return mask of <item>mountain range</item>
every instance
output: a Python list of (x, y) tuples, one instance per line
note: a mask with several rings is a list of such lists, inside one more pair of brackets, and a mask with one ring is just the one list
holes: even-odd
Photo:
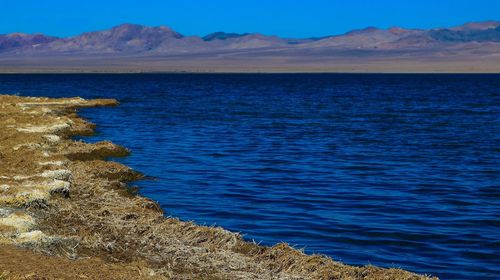
[(30, 71), (98, 71), (203, 71), (326, 71), (367, 71), (377, 68), (397, 71), (397, 65), (406, 66), (401, 68), (403, 73), (405, 67), (425, 72), (427, 63), (429, 72), (440, 71), (437, 66), (444, 65), (443, 70), (498, 72), (500, 61), (500, 21), (486, 21), (469, 23), (457, 27), (426, 29), (407, 29), (396, 27), (385, 29), (373, 27), (352, 31), (339, 35), (316, 38), (284, 38), (256, 33), (232, 33), (218, 32), (202, 36), (185, 36), (168, 27), (151, 27), (133, 24), (123, 24), (107, 30), (84, 33), (75, 37), (61, 38), (40, 34), (30, 34), (16, 33), (0, 35), (0, 72)]

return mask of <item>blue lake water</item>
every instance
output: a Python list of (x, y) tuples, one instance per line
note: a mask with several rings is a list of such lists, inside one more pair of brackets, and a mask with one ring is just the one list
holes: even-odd
[(267, 245), (284, 241), (310, 252), (326, 254), (345, 263), (359, 265), (371, 264), (389, 267), (397, 267), (439, 276), (443, 279), (500, 279), (500, 75), (352, 75), (348, 74), (280, 75), (0, 75), (0, 93), (55, 97), (80, 96), (86, 98), (117, 98), (122, 104), (117, 108), (83, 109), (82, 114), (98, 125), (97, 136), (85, 140), (94, 141), (108, 139), (132, 149), (132, 155), (120, 161), (156, 179), (136, 182), (142, 194), (160, 202), (168, 215), (209, 225), (219, 225)]

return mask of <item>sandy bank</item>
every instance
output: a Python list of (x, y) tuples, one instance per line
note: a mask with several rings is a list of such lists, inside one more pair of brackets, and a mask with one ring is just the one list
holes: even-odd
[(34, 98), (0, 95), (0, 252), (0, 279), (95, 279), (97, 274), (102, 279), (431, 279), (398, 269), (384, 269), (371, 266), (359, 267), (348, 266), (323, 256), (307, 255), (284, 244), (266, 247), (244, 241), (239, 235), (220, 228), (200, 226), (164, 216), (158, 204), (146, 198), (135, 195), (126, 183), (138, 179), (142, 176), (122, 164), (104, 160), (108, 157), (127, 156), (128, 150), (109, 142), (91, 144), (72, 140), (71, 136), (92, 134), (94, 126), (77, 116), (76, 110), (82, 107), (118, 105), (115, 100), (85, 100), (78, 98), (56, 99)]

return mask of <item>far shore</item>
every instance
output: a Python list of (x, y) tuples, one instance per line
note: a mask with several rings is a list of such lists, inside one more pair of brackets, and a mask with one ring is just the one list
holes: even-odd
[(34, 58), (26, 57), (12, 58), (0, 57), (0, 73), (52, 73), (56, 74), (69, 73), (416, 73), (491, 73), (500, 73), (500, 56), (472, 57), (410, 57), (404, 56), (378, 57), (322, 57), (311, 60), (307, 58), (279, 57), (235, 57), (227, 59), (212, 58), (208, 56), (202, 57), (192, 57), (187, 56), (145, 57), (41, 57)]

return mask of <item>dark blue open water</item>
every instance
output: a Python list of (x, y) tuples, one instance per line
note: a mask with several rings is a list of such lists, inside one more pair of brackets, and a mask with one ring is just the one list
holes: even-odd
[(215, 224), (244, 233), (247, 238), (269, 244), (285, 241), (311, 252), (324, 253), (349, 264), (400, 267), (418, 272), (437, 275), (444, 279), (500, 279), (500, 75), (0, 75), (0, 92), (57, 97), (70, 96), (118, 98), (123, 104), (116, 108), (84, 110), (83, 114), (98, 125), (98, 135), (89, 141), (108, 139), (130, 148), (134, 154), (120, 161), (158, 179), (138, 182), (142, 194), (159, 201), (169, 215), (210, 225)]

